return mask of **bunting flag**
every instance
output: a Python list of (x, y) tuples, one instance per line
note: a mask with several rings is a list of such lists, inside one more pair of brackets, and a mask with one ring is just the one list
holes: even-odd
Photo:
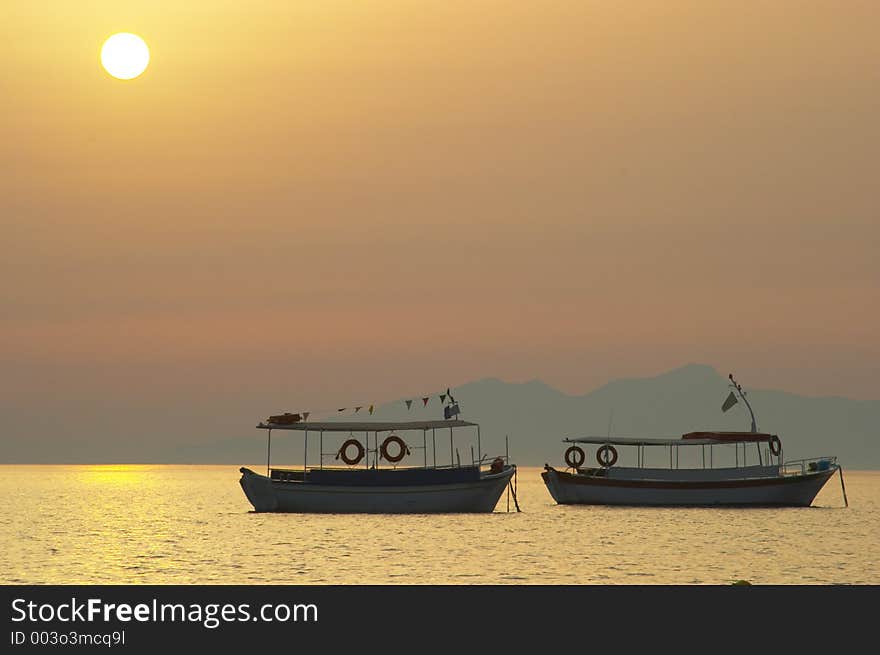
[(336, 411), (341, 412), (347, 411), (345, 410), (348, 408), (340, 408)]
[(441, 402), (445, 402), (446, 396), (448, 394), (441, 394), (440, 396)]
[(430, 399), (430, 396), (428, 397), (424, 397), (422, 398), (423, 404), (425, 407)]
[(408, 410), (410, 410), (413, 401), (411, 400), (405, 400), (406, 405)]
[(449, 398), (451, 403), (452, 402), (455, 402), (455, 400), (451, 393), (450, 389), (448, 387), (446, 394)]
[(303, 412), (303, 420), (306, 421), (307, 421), (309, 416), (310, 416), (310, 412)]
[(370, 415), (372, 415), (374, 410), (374, 406), (372, 405), (370, 405), (368, 410)]
[(356, 407), (355, 408), (355, 413), (356, 413), (364, 406), (358, 406)]

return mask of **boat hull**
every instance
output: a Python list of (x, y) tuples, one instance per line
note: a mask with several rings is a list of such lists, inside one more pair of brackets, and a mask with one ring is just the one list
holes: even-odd
[(662, 479), (621, 479), (559, 471), (548, 466), (541, 475), (552, 497), (558, 504), (620, 505), (643, 506), (786, 506), (805, 507), (810, 505), (822, 487), (837, 470), (837, 465), (823, 471), (795, 475), (732, 479), (678, 480)]
[(240, 483), (245, 494), (257, 512), (324, 513), (479, 513), (492, 512), (515, 470), (515, 466), (507, 465), (500, 473), (483, 473), (476, 481), (435, 484), (382, 486), (331, 485), (302, 482), (280, 482), (242, 467)]

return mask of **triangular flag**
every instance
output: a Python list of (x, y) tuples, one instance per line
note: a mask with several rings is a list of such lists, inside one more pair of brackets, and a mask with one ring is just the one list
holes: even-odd
[(440, 396), (441, 402), (445, 402), (446, 396), (446, 394), (441, 394)]
[(348, 408), (340, 408), (336, 411), (341, 412), (347, 411), (345, 410)]
[(370, 405), (368, 410), (370, 414), (371, 415), (372, 415), (374, 410), (374, 406), (372, 405)]
[(303, 412), (303, 420), (306, 421), (307, 421), (309, 416), (310, 416), (310, 412)]
[(363, 406), (359, 406), (355, 407), (355, 413), (357, 413), (362, 407)]
[(448, 387), (447, 392), (447, 394), (451, 402), (455, 402), (454, 398), (451, 393), (450, 389)]
[(738, 401), (734, 393), (731, 391), (722, 406), (722, 412), (725, 412), (735, 405)]
[(411, 400), (405, 400), (406, 405), (408, 410), (410, 410), (413, 401)]
[(422, 398), (423, 404), (425, 407), (430, 399), (430, 397), (424, 397)]

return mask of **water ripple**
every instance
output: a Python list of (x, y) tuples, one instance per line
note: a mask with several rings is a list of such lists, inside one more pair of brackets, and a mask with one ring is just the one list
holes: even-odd
[(558, 506), (552, 503), (536, 469), (520, 468), (518, 493), (524, 513), (504, 513), (504, 497), (494, 515), (393, 516), (389, 515), (270, 515), (253, 513), (238, 485), (237, 466), (3, 466), (0, 491), (13, 501), (0, 510), (0, 583), (20, 584), (127, 583), (229, 584), (248, 583), (347, 584), (725, 584), (738, 579), (767, 584), (880, 584), (876, 558), (880, 517), (880, 472), (847, 472), (850, 509), (840, 509), (839, 488), (824, 489), (811, 509), (679, 509)]

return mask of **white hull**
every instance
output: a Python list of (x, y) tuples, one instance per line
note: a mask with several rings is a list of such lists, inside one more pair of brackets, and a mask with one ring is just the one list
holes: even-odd
[(400, 486), (360, 486), (322, 485), (298, 482), (282, 482), (243, 468), (240, 482), (245, 494), (257, 512), (330, 513), (435, 513), (492, 512), (515, 470), (515, 466), (507, 466), (499, 473), (485, 473), (476, 481), (443, 484)]
[(799, 475), (752, 477), (735, 477), (720, 475), (709, 470), (703, 480), (692, 471), (678, 479), (650, 479), (620, 475), (598, 476), (580, 473), (573, 474), (546, 467), (542, 476), (552, 497), (559, 504), (624, 505), (643, 506), (809, 506), (827, 480), (839, 469), (836, 465), (827, 470)]

